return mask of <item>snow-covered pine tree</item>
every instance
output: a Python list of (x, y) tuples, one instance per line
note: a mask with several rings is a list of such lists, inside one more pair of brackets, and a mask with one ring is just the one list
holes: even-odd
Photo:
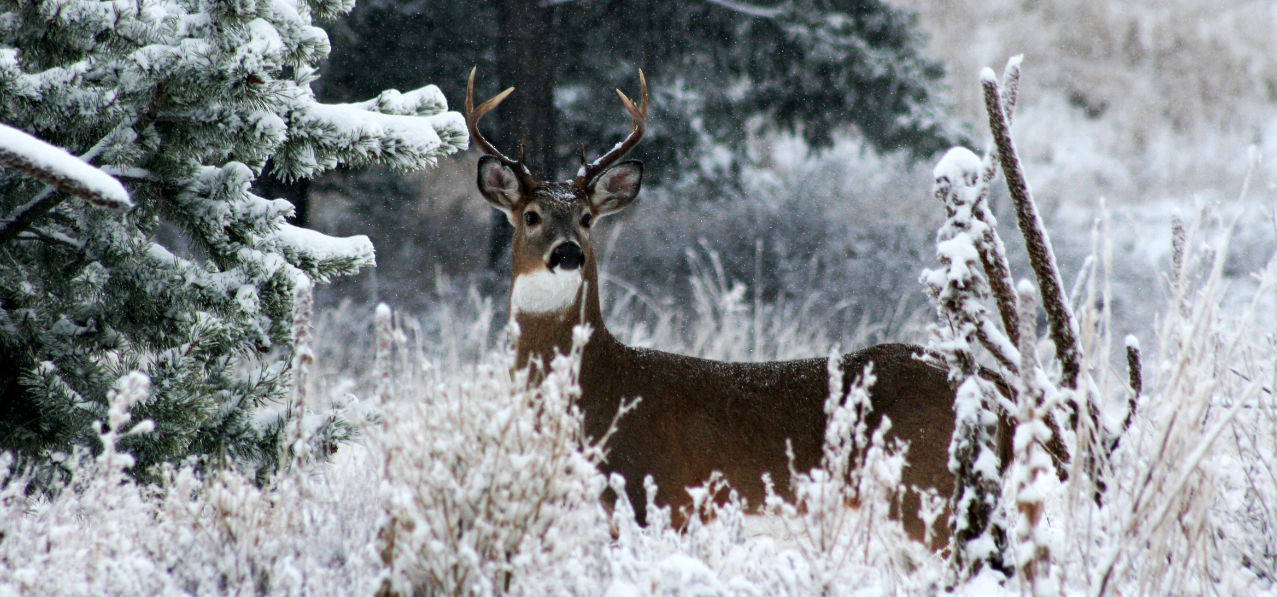
[(318, 104), (310, 86), (330, 46), (326, 35), (311, 19), (335, 19), (353, 8), (352, 0), (0, 0), (0, 120), (71, 152), (123, 182), (135, 206), (125, 211), (105, 210), (46, 184), (16, 167), (0, 168), (0, 451), (14, 451), (28, 466), (49, 463), (79, 446), (99, 449), (90, 422), (106, 416), (108, 392), (115, 380), (134, 368), (151, 375), (153, 396), (133, 409), (135, 418), (155, 421), (155, 431), (121, 440), (121, 448), (135, 454), (139, 474), (158, 463), (200, 455), (264, 475), (276, 466), (281, 419), (256, 415), (259, 405), (281, 398), (287, 388), (292, 289), (303, 275), (321, 282), (375, 263), (367, 237), (335, 238), (284, 223), (294, 206), (249, 193), (250, 184), (271, 158), (273, 173), (284, 178), (309, 177), (338, 165), (383, 164), (402, 170), (418, 170), (467, 145), (464, 122), (433, 85), (404, 94), (391, 90), (361, 104)]

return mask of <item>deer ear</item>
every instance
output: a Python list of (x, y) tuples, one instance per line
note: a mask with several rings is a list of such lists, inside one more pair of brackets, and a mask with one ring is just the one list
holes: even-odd
[(600, 217), (621, 211), (635, 199), (640, 189), (643, 170), (643, 164), (636, 160), (629, 160), (616, 165), (599, 176), (588, 192), (588, 201), (598, 217)]
[(513, 170), (495, 156), (486, 155), (481, 157), (478, 163), (478, 172), (477, 183), (480, 191), (486, 200), (495, 207), (505, 212), (508, 216), (512, 217), (513, 211), (522, 198), (524, 193), (519, 179)]

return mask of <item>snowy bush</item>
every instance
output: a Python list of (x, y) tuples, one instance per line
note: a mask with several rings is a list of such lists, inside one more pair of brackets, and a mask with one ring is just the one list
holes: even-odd
[(309, 278), (320, 283), (374, 264), (373, 248), (366, 237), (334, 238), (286, 224), (293, 205), (249, 193), (250, 183), (268, 167), (284, 178), (308, 177), (341, 164), (382, 164), (402, 170), (418, 170), (466, 145), (465, 125), (433, 85), (406, 93), (390, 90), (365, 103), (320, 105), (310, 87), (329, 48), (327, 36), (311, 19), (332, 19), (352, 9), (349, 0), (186, 1), (6, 0), (0, 3), (0, 122), (0, 192), (0, 448), (14, 452), (18, 469), (64, 461), (78, 447), (98, 448), (88, 422), (106, 416), (111, 382), (132, 370), (144, 371), (151, 381), (150, 397), (132, 409), (154, 423), (153, 431), (120, 438), (121, 447), (135, 456), (135, 474), (156, 480), (160, 464), (196, 455), (265, 475), (275, 466), (283, 419), (258, 412), (284, 395), (290, 374), (287, 362), (293, 287)]
[[(844, 373), (839, 365), (840, 355), (835, 351), (829, 357), (830, 393), (824, 408), (828, 418), (820, 467), (807, 471), (790, 470), (795, 500), (791, 505), (770, 490), (766, 506), (775, 515), (797, 552), (801, 554), (812, 577), (811, 589), (821, 594), (835, 593), (838, 587), (867, 582), (871, 577), (889, 593), (899, 590), (934, 588), (940, 581), (941, 562), (908, 538), (900, 521), (888, 518), (893, 506), (903, 497), (902, 470), (906, 464), (907, 444), (899, 439), (888, 446), (884, 435), (891, 430), (891, 420), (885, 416), (870, 436), (866, 420), (871, 406), (869, 390), (875, 380), (871, 364), (845, 394), (841, 391)], [(922, 518), (928, 523), (925, 538), (928, 545), (943, 504), (932, 491), (923, 495)]]
[[(1174, 228), (1168, 312), (1159, 333), (1158, 373), (1151, 388), (1144, 383), (1138, 339), (1126, 338), (1128, 374), (1116, 379), (1109, 368), (1113, 331), (1111, 305), (1112, 252), (1104, 201), (1094, 227), (1092, 265), (1086, 272), (1086, 297), (1075, 315), (1061, 277), (1008, 130), (1017, 87), (1008, 84), (1003, 96), (990, 69), (980, 75), (994, 141), (983, 165), (965, 149), (955, 149), (936, 167), (937, 197), (943, 199), (951, 217), (939, 235), (937, 253), (946, 267), (922, 275), (948, 328), (938, 329), (934, 346), (948, 364), (958, 392), (958, 428), (952, 443), (950, 469), (959, 476), (954, 505), (955, 563), (965, 568), (977, 557), (1019, 572), (1004, 585), (1042, 596), (1074, 591), (1089, 594), (1198, 594), (1270, 588), (1271, 562), (1255, 564), (1265, 556), (1269, 521), (1258, 522), (1247, 499), (1214, 494), (1231, 481), (1261, 496), (1274, 480), (1257, 478), (1242, 452), (1215, 448), (1219, 436), (1230, 426), (1236, 436), (1258, 437), (1255, 427), (1272, 428), (1272, 420), (1236, 428), (1235, 418), (1244, 408), (1265, 409), (1261, 395), (1273, 391), (1257, 380), (1273, 374), (1272, 364), (1255, 362), (1257, 354), (1273, 354), (1272, 335), (1258, 342), (1250, 326), (1257, 307), (1277, 280), (1277, 255), (1257, 278), (1254, 303), (1227, 323), (1218, 316), (1218, 291), (1225, 257), (1203, 245), (1201, 285), (1192, 301), (1187, 256), (1195, 243), (1178, 222)], [(1014, 402), (968, 400), (976, 421), (988, 427), (1001, 416), (1014, 417), (1013, 460), (1009, 475), (992, 474), (980, 450), (965, 454), (959, 448), (979, 442), (963, 425), (964, 393), (973, 380), (974, 338), (985, 348), (1018, 397)], [(1046, 368), (1039, 366), (1034, 285), (1022, 280), (1013, 296), (992, 217), (982, 207), (994, 169), (990, 157), (1001, 163), (1042, 297), (1055, 356)], [(972, 524), (961, 488), (966, 483), (987, 506), (982, 517), (1012, 517), (1016, 546), (989, 554), (963, 556), (973, 543), (989, 549), (988, 541), (962, 540), (961, 530)], [(1068, 482), (1061, 485), (1052, 474), (1051, 442), (1061, 434), (1068, 448)], [(1005, 328), (997, 331), (982, 305), (986, 275), (1001, 312)], [(993, 480), (1016, 507), (999, 506)], [(966, 586), (999, 579), (990, 570)], [(1018, 56), (1008, 65), (1008, 75), (1018, 70)], [(1215, 454), (1218, 468), (1203, 466)], [(967, 391), (976, 398), (991, 392)]]
[[(382, 480), (379, 490), (383, 512), (378, 525), (378, 550), (384, 569), (379, 595), (488, 595), (597, 594), (608, 541), (606, 518), (599, 497), (607, 484), (595, 465), (603, 457), (605, 446), (588, 444), (584, 434), (584, 416), (576, 404), (580, 355), (591, 330), (583, 325), (575, 330), (572, 351), (555, 359), (540, 386), (529, 386), (527, 369), (511, 374), (515, 356), (513, 340), (464, 377), (435, 378), (435, 367), (427, 360), (413, 359), (397, 381), (397, 391), (384, 381), (380, 392), (382, 429), (370, 433), (370, 442), (382, 464)], [(388, 309), (383, 305), (378, 315), (378, 371), (387, 371), (392, 334)], [(578, 574), (562, 575), (563, 569), (578, 569)]]
[[(1231, 313), (1222, 312), (1221, 276), (1227, 239), (1219, 249), (1187, 240), (1180, 270), (1170, 274), (1170, 296), (1162, 323), (1156, 331), (1157, 352), (1147, 369), (1148, 378), (1138, 395), (1125, 375), (1116, 375), (1106, 366), (1112, 345), (1110, 315), (1102, 305), (1109, 291), (1102, 276), (1093, 281), (1082, 317), (1088, 368), (1097, 373), (1090, 390), (1126, 417), (1129, 426), (1110, 455), (1101, 441), (1089, 441), (1080, 430), (1075, 443), (1078, 455), (1092, 450), (1100, 465), (1088, 472), (1081, 457), (1074, 462), (1070, 480), (1046, 506), (1068, 513), (1054, 528), (1066, 541), (1056, 546), (1066, 582), (1094, 594), (1196, 594), (1274, 591), (1273, 520), (1267, 507), (1277, 486), (1272, 475), (1272, 439), (1277, 432), (1272, 389), (1277, 378), (1277, 350), (1271, 330), (1259, 330), (1251, 324), (1277, 284), (1277, 258), (1255, 276), (1259, 283), (1249, 306)], [(1192, 252), (1202, 275), (1195, 284), (1186, 280)], [(1099, 501), (1091, 482), (1099, 480), (1105, 490)], [(1109, 250), (1100, 241), (1099, 253), (1102, 260)], [(1125, 345), (1139, 345), (1132, 337)]]

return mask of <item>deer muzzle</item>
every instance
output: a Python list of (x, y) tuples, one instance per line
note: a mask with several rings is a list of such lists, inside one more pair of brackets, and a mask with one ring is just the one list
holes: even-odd
[(584, 254), (580, 246), (574, 242), (569, 241), (561, 243), (553, 249), (548, 259), (547, 264), (550, 270), (561, 268), (564, 270), (574, 270), (580, 268), (584, 263), (585, 259)]

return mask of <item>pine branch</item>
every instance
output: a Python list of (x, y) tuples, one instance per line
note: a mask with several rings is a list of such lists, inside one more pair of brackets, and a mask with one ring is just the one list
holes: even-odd
[(96, 206), (117, 211), (129, 209), (133, 204), (127, 192), (119, 181), (88, 163), (101, 152), (109, 135), (84, 154), (77, 157), (56, 146), (35, 137), (19, 129), (0, 124), (0, 165), (20, 171), (48, 185), (32, 200), (18, 208), (0, 224), (0, 246), (11, 241), (63, 202), (70, 195), (75, 195)]
[(29, 230), (21, 232), (16, 238), (20, 240), (33, 240), (51, 244), (58, 245), (74, 249), (83, 249), (84, 245), (82, 241), (77, 240), (60, 233), (43, 230), (41, 228), (33, 226)]
[(0, 222), (0, 245), (4, 245), (32, 226), (37, 221), (50, 211), (58, 206), (69, 196), (65, 193), (59, 193), (55, 187), (49, 185), (31, 201), (15, 210), (4, 222)]

